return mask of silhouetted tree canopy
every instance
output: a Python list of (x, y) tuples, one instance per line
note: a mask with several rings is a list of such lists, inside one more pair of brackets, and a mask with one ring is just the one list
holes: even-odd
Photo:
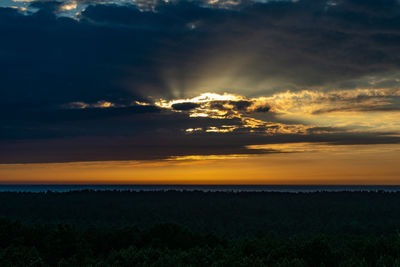
[(400, 236), (398, 232), (400, 224), (400, 193), (304, 193), (300, 194), (278, 193), (218, 193), (190, 192), (100, 192), (83, 191), (66, 193), (0, 193), (0, 241), (0, 266), (400, 266)]

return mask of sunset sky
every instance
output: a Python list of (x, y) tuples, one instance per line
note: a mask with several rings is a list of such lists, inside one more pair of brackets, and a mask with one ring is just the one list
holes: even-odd
[(142, 0), (62, 0), (56, 1), (16, 0), (0, 0), (0, 184), (32, 183), (171, 184), (400, 184), (400, 0)]

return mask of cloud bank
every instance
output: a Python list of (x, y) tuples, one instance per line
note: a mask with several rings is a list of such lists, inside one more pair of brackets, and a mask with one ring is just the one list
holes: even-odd
[(0, 10), (0, 98), (0, 129), (1, 163), (135, 159), (156, 159), (174, 156), (261, 153), (273, 153), (277, 151), (255, 151), (246, 148), (252, 145), (294, 142), (326, 142), (346, 144), (398, 143), (400, 134), (400, 61), (398, 50), (400, 43), (400, 5), (398, 1), (340, 0), (334, 1), (310, 0), (288, 1), (110, 1), (95, 0), (59, 1), (13, 1), (2, 3)]

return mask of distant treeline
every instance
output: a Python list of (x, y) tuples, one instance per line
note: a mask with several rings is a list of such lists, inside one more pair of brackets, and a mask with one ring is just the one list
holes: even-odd
[(107, 191), (101, 192), (81, 191), (65, 193), (0, 193), (0, 244), (0, 266), (400, 266), (400, 193), (367, 192), (315, 193), (243, 193), (169, 192), (127, 192)]
[(177, 192), (173, 191), (165, 192), (156, 192), (80, 191), (65, 193), (0, 193), (0, 216), (30, 224), (44, 223), (49, 224), (70, 224), (80, 228), (86, 228), (92, 226), (125, 226), (136, 225), (140, 227), (145, 227), (158, 223), (171, 223), (182, 225), (195, 232), (206, 232), (236, 237), (252, 235), (256, 233), (276, 233), (286, 235), (302, 233), (393, 233), (400, 229), (400, 193), (335, 192), (307, 193), (247, 193)]

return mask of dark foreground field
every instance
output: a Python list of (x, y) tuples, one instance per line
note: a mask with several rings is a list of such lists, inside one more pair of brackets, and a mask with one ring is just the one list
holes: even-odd
[(82, 191), (66, 193), (0, 193), (0, 240), (0, 266), (209, 266), (400, 266), (400, 193), (368, 193), (364, 192), (322, 193), (215, 193), (193, 192), (98, 192)]

